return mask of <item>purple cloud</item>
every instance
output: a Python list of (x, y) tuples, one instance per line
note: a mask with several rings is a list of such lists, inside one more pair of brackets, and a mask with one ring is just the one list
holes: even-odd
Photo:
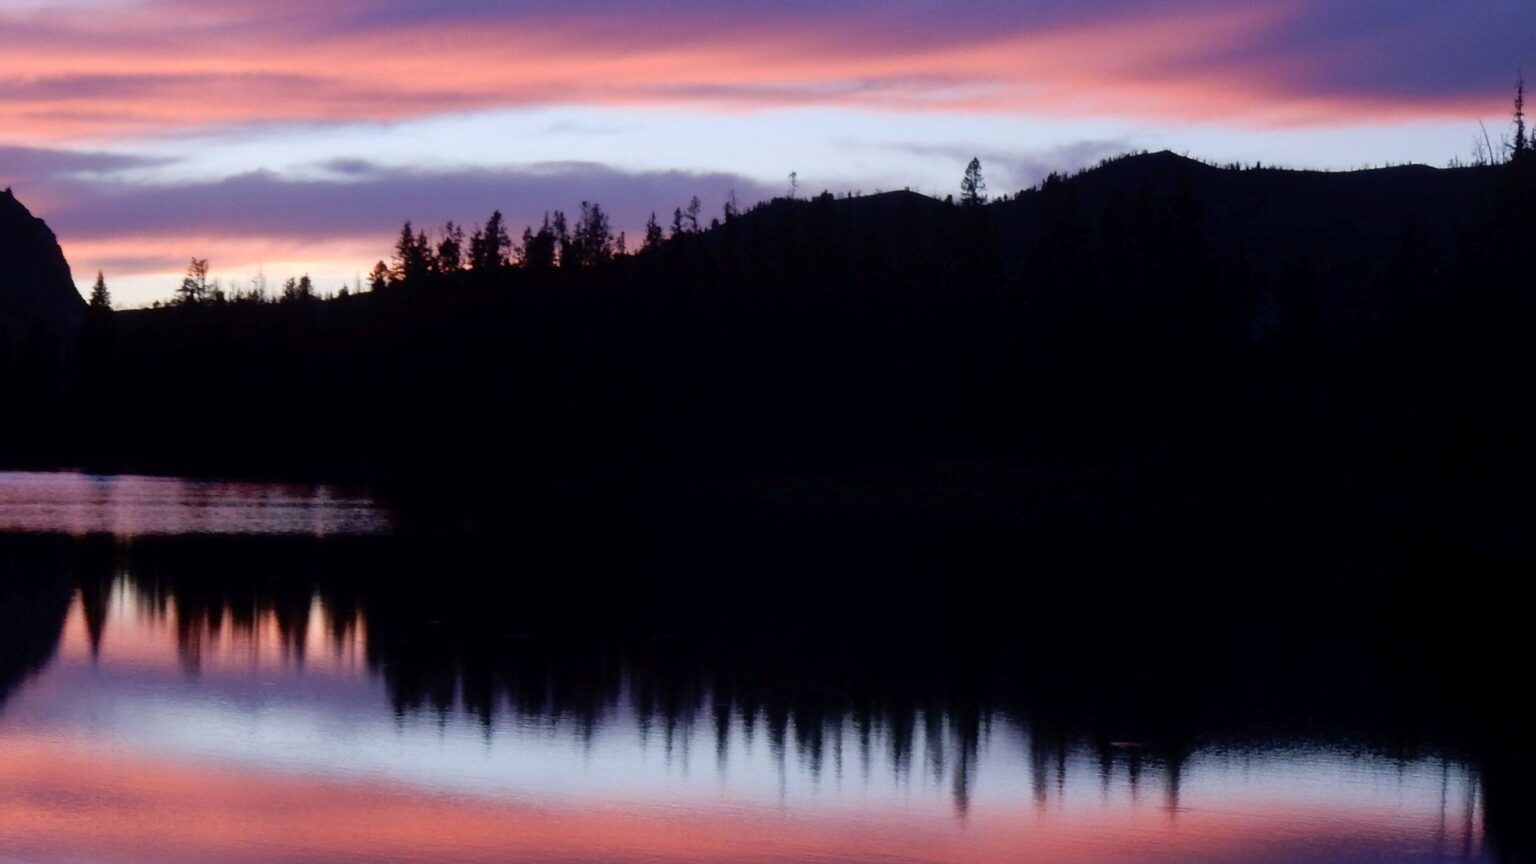
[(11, 186), (23, 186), (81, 173), (103, 173), (164, 164), (164, 159), (128, 154), (11, 146), (0, 146), (0, 184)]
[(295, 239), (377, 235), (386, 238), (406, 219), (425, 226), (449, 220), (473, 222), (500, 208), (515, 224), (536, 223), (550, 209), (577, 210), (581, 201), (600, 202), (622, 227), (641, 227), (653, 209), (663, 215), (696, 194), (716, 210), (733, 190), (743, 202), (757, 201), (779, 192), (738, 174), (679, 172), (627, 172), (594, 163), (572, 162), (548, 163), (516, 168), (470, 168), (440, 171), (390, 168), (354, 158), (326, 163), (337, 179), (289, 179), (270, 172), (253, 172), (211, 182), (172, 184), (93, 183), (66, 186), (49, 217), (65, 235), (90, 239), (151, 235), (259, 236)]

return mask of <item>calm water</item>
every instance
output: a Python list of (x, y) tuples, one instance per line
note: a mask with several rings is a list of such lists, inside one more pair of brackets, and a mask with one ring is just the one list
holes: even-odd
[(80, 535), (101, 533), (127, 537), (150, 535), (350, 535), (383, 533), (390, 528), (386, 510), (365, 496), (328, 487), (189, 480), (155, 477), (90, 475), (74, 473), (40, 473), (0, 472), (0, 533), (46, 532)]
[[(381, 600), (365, 584), (285, 579), (281, 562), (308, 554), (283, 545), (268, 576), (249, 579), (250, 546), (201, 543), (189, 561), (166, 534), (195, 531), (258, 535), (376, 533), (389, 523), (382, 507), (320, 491), (135, 479), (0, 476), (0, 522), (11, 534), (0, 588), (0, 862), (873, 862), (1422, 862), (1495, 860), (1484, 829), (1485, 787), (1477, 768), (1431, 746), (1403, 748), (1335, 732), (1265, 736), (1205, 729), (1149, 740), (1123, 740), (954, 685), (942, 662), (914, 674), (910, 690), (887, 676), (833, 675), (803, 659), (535, 638), (516, 632), (469, 632), (486, 619), (413, 612), (433, 580)], [(119, 533), (117, 540), (32, 542), (17, 530), (62, 534)]]

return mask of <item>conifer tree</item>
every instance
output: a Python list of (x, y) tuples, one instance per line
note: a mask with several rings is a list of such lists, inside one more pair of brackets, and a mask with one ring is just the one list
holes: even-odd
[(541, 272), (551, 270), (555, 265), (556, 253), (558, 240), (547, 214), (541, 227), (536, 233), (531, 227), (524, 229), (522, 248), (522, 263), (524, 268), (531, 272)]
[(551, 232), (558, 253), (557, 257), (559, 266), (564, 267), (573, 262), (570, 255), (572, 240), (567, 221), (566, 214), (561, 210), (555, 210), (552, 217), (547, 224), (546, 229)]
[(112, 307), (111, 296), (104, 279), (104, 274), (99, 271), (89, 298), (89, 307), (94, 310), (103, 311), (111, 311)]
[(444, 273), (455, 273), (463, 268), (464, 237), (463, 228), (449, 220), (444, 226), (442, 238), (437, 246), (437, 270)]
[(387, 264), (381, 260), (376, 263), (370, 274), (370, 290), (377, 292), (388, 288), (390, 279), (390, 270)]
[(178, 296), (177, 302), (182, 305), (194, 305), (208, 299), (210, 290), (209, 271), (209, 263), (207, 259), (192, 258), (190, 262), (187, 273), (177, 291)]
[(416, 233), (410, 222), (405, 222), (396, 245), (392, 273), (396, 281), (403, 283), (417, 283), (431, 272), (432, 255), (425, 233)]
[(571, 241), (572, 265), (580, 267), (594, 266), (610, 259), (613, 254), (613, 239), (610, 222), (607, 215), (600, 205), (582, 201), (581, 213)]
[(512, 245), (501, 211), (497, 210), (493, 212), (483, 228), (476, 231), (470, 240), (470, 268), (478, 272), (493, 272), (507, 266), (509, 252)]
[(1524, 81), (1522, 75), (1517, 83), (1516, 95), (1514, 101), (1514, 137), (1511, 146), (1512, 154), (1511, 158), (1515, 160), (1524, 159), (1533, 147), (1526, 127), (1524, 107)]
[(961, 196), (960, 203), (964, 206), (977, 206), (986, 203), (987, 198), (985, 194), (986, 187), (979, 158), (973, 158), (967, 167), (961, 185)]
[(643, 251), (659, 247), (664, 239), (664, 233), (656, 218), (656, 213), (652, 211), (648, 220), (642, 246)]

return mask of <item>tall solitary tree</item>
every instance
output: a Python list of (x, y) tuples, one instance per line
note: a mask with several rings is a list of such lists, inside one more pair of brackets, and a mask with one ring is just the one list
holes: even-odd
[(1529, 154), (1532, 149), (1533, 144), (1527, 130), (1525, 119), (1524, 104), (1524, 80), (1522, 75), (1517, 82), (1516, 95), (1514, 101), (1514, 137), (1511, 146), (1513, 160), (1522, 160)]
[(207, 259), (191, 258), (187, 273), (177, 291), (177, 302), (183, 305), (193, 305), (208, 299), (211, 287), (209, 279), (209, 263)]
[(111, 296), (104, 279), (104, 275), (100, 270), (91, 292), (88, 303), (89, 307), (93, 310), (102, 311), (111, 311), (112, 307)]
[(979, 158), (973, 158), (965, 170), (961, 185), (961, 194), (960, 203), (964, 206), (977, 206), (986, 203), (987, 197), (985, 193), (986, 187)]
[(377, 292), (388, 288), (390, 279), (390, 270), (387, 264), (382, 261), (378, 261), (373, 268), (370, 274), (370, 290)]

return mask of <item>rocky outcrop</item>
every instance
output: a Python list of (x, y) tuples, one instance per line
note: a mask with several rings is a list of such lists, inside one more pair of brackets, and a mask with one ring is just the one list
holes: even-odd
[(72, 345), (84, 315), (85, 304), (74, 284), (69, 266), (54, 234), (43, 220), (34, 216), (14, 195), (9, 188), (0, 193), (0, 339), (17, 346), (26, 340), (40, 337), (56, 339), (60, 346)]

